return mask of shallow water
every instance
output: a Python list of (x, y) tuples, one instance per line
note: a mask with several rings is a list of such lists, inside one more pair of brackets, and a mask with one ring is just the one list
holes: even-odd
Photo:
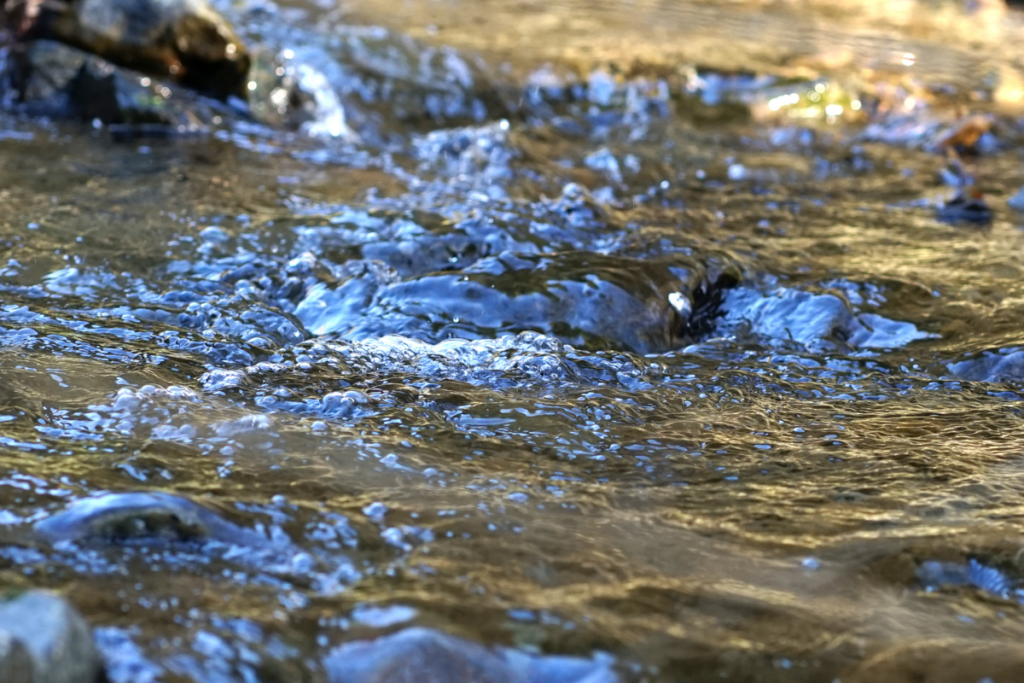
[[(1024, 594), (1021, 384), (1024, 380), (1024, 221), (1004, 203), (1024, 182), (1014, 117), (984, 74), (1014, 70), (1018, 16), (968, 42), (948, 24), (883, 25), (854, 6), (852, 18), (724, 5), (624, 3), (449, 3), (352, 3), (345, 12), (302, 4), (221, 7), (248, 41), (292, 52), (295, 68), (319, 69), (359, 137), (312, 136), (230, 119), (201, 136), (121, 139), (102, 127), (0, 113), (0, 422), (0, 586), (62, 589), (93, 624), (113, 681), (324, 680), (324, 659), (334, 646), (417, 625), (530, 652), (612, 657), (623, 681), (1012, 680), (1024, 672)], [(968, 109), (1001, 115), (980, 156), (966, 163), (995, 211), (983, 227), (937, 221), (935, 205), (953, 192), (939, 179), (946, 161), (922, 143)], [(894, 83), (928, 99), (904, 113), (924, 132), (900, 137), (894, 119), (839, 117), (757, 115), (779, 93), (854, 92), (865, 83)], [(834, 45), (846, 46), (845, 61), (822, 67)], [(410, 32), (424, 44), (348, 22)], [(725, 73), (738, 65), (765, 76)]]

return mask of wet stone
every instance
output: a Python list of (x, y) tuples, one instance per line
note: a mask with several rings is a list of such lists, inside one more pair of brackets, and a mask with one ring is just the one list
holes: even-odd
[(66, 509), (36, 523), (33, 530), (39, 538), (49, 542), (69, 541), (83, 543), (141, 544), (158, 543), (199, 543), (210, 541), (242, 545), (263, 545), (267, 541), (257, 533), (237, 526), (223, 519), (215, 512), (185, 497), (156, 492), (138, 493), (106, 494), (73, 502)]
[(993, 214), (991, 209), (980, 193), (966, 191), (958, 194), (953, 198), (943, 204), (937, 211), (937, 216), (940, 221), (951, 223), (968, 223), (982, 225), (991, 223)]
[(944, 562), (931, 560), (923, 562), (918, 566), (917, 577), (926, 589), (932, 590), (967, 586), (979, 589), (1000, 597), (1006, 597), (1014, 583), (1009, 578), (996, 568), (987, 566), (972, 558), (965, 563)]
[(7, 69), (4, 78), (11, 81), (21, 100), (43, 113), (48, 109), (58, 111), (67, 109), (68, 90), (72, 81), (83, 67), (89, 57), (86, 53), (53, 41), (41, 40), (34, 42), (13, 59), (7, 61), (4, 65)]
[(1024, 351), (1014, 348), (1010, 348), (992, 352), (985, 353), (975, 357), (948, 364), (948, 370), (955, 377), (972, 381), (995, 382), (1019, 382), (1024, 381)]
[(740, 325), (747, 325), (752, 333), (782, 341), (790, 341), (815, 349), (851, 347), (855, 349), (896, 348), (917, 340), (929, 338), (929, 334), (919, 330), (911, 323), (890, 320), (874, 313), (858, 313), (847, 300), (833, 294), (815, 294), (810, 292), (783, 288), (765, 295), (750, 289), (740, 288), (730, 291), (726, 296), (723, 306), (725, 314), (719, 327), (720, 333), (736, 329)]
[(1007, 205), (1012, 209), (1018, 212), (1024, 212), (1024, 188), (1021, 188), (1009, 198), (1007, 200)]
[(166, 137), (203, 131), (214, 115), (210, 104), (179, 88), (170, 96), (166, 86), (97, 57), (54, 41), (38, 40), (27, 46), (20, 60), (11, 60), (13, 72), (8, 74), (21, 94), (17, 109), (33, 115), (43, 115), (61, 119), (96, 120), (119, 127), (113, 130), (119, 135), (129, 134)]
[(427, 628), (410, 628), (373, 641), (357, 641), (338, 646), (325, 658), (324, 665), (329, 683), (613, 683), (619, 680), (607, 659), (587, 659), (568, 657), (549, 657), (529, 655), (519, 651), (500, 647), (490, 648)]
[[(246, 48), (239, 40), (230, 25), (203, 0), (78, 0), (74, 2), (57, 2), (44, 4), (40, 17), (33, 22), (26, 38), (56, 40), (96, 55), (113, 63), (148, 74), (171, 80), (194, 89), (222, 97), (234, 94), (244, 96), (244, 84), (250, 61)], [(12, 25), (20, 25), (20, 14), (28, 3), (6, 5)]]
[(90, 629), (80, 614), (63, 598), (55, 594), (42, 591), (31, 591), (6, 602), (0, 602), (0, 681), (12, 683), (98, 683), (102, 678), (102, 663), (93, 641)]

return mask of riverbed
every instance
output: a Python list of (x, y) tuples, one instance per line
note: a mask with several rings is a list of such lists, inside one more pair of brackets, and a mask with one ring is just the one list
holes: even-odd
[[(533, 656), (566, 655), (601, 663), (621, 681), (1013, 681), (1024, 675), (1024, 394), (1024, 219), (1011, 200), (1024, 181), (1021, 161), (1024, 19), (1013, 9), (994, 18), (925, 2), (881, 17), (866, 4), (762, 3), (384, 1), (329, 4), (255, 0), (217, 5), (247, 43), (275, 53), (302, 79), (318, 72), (318, 118), (290, 128), (254, 121), (216, 102), (200, 127), (170, 131), (57, 120), (10, 109), (0, 117), (0, 586), (62, 591), (90, 622), (112, 681), (327, 681), (334, 648), (418, 626)], [(946, 142), (971, 116), (986, 117), (980, 139), (953, 153)], [(981, 196), (985, 211), (949, 212), (956, 193)]]

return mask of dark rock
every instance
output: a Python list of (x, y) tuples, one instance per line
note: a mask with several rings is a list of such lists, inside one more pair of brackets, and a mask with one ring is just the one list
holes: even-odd
[(937, 217), (940, 221), (950, 223), (963, 223), (986, 224), (991, 223), (993, 215), (992, 211), (980, 193), (967, 188), (945, 203), (937, 210)]
[(10, 82), (19, 99), (23, 102), (33, 103), (34, 113), (64, 116), (68, 106), (68, 89), (71, 82), (82, 68), (89, 55), (52, 41), (39, 40), (14, 52), (5, 65), (7, 70), (2, 79)]
[[(42, 4), (39, 16), (31, 19), (30, 26), (21, 38), (57, 40), (124, 67), (171, 81), (220, 97), (245, 94), (250, 59), (247, 51), (225, 19), (218, 14), (203, 0), (57, 0)], [(11, 25), (22, 26), (27, 18), (21, 14), (34, 3), (6, 3), (7, 18)]]
[[(236, 525), (212, 509), (181, 496), (142, 492), (101, 495), (73, 502), (64, 510), (36, 523), (33, 530), (36, 540), (51, 544), (53, 562), (68, 560), (80, 566), (83, 556), (95, 556), (94, 567), (109, 567), (108, 556), (119, 562), (141, 555), (153, 558), (155, 549), (166, 557), (201, 554), (246, 567), (263, 575), (281, 578), (316, 589), (333, 590), (339, 578), (318, 571), (319, 566), (312, 557), (295, 546), (286, 533), (275, 527), (265, 533)], [(230, 436), (264, 428), (266, 421), (258, 419), (219, 424), (217, 433)], [(351, 565), (339, 558), (332, 558), (331, 569), (347, 576), (354, 573)], [(83, 552), (83, 548), (98, 551), (93, 553)]]
[(85, 60), (85, 62), (69, 85), (68, 94), (79, 116), (85, 120), (98, 119), (106, 123), (123, 122), (123, 116), (118, 96), (117, 79), (113, 69), (100, 60)]
[[(479, 64), (450, 49), (427, 46), (406, 36), (376, 28), (341, 26), (330, 32), (287, 26), (273, 5), (260, 6), (244, 16), (241, 24), (265, 47), (249, 52), (224, 20), (202, 0), (55, 0), (42, 5), (42, 11), (13, 53), (7, 79), (24, 102), (39, 103), (41, 89), (58, 95), (56, 102), (42, 97), (48, 107), (37, 106), (28, 113), (63, 117), (74, 116), (122, 125), (134, 125), (147, 136), (153, 133), (153, 124), (167, 124), (169, 131), (208, 116), (142, 116), (137, 112), (175, 110), (176, 100), (184, 99), (179, 108), (189, 110), (199, 105), (179, 92), (168, 98), (168, 87), (179, 86), (224, 100), (234, 95), (248, 101), (251, 118), (267, 126), (382, 145), (405, 138), (410, 125), (425, 124), (426, 129), (442, 125), (477, 123), (510, 113), (510, 106)], [(37, 60), (35, 43), (53, 40), (77, 49), (74, 58), (56, 54), (58, 63)], [(151, 95), (136, 96), (141, 76), (152, 77)], [(228, 114), (227, 120), (249, 117), (224, 105), (218, 114)], [(89, 59), (93, 59), (73, 91), (68, 88)], [(19, 10), (11, 9), (6, 19), (19, 26)], [(132, 137), (132, 129), (121, 129), (121, 137)], [(21, 7), (31, 3), (11, 2), (7, 7)], [(33, 77), (38, 87), (27, 87)]]
[(7, 683), (97, 683), (102, 679), (102, 663), (93, 641), (89, 627), (79, 613), (62, 597), (47, 592), (31, 591), (7, 602), (0, 602), (0, 681)]
[(115, 137), (166, 137), (205, 129), (205, 123), (214, 116), (209, 107), (193, 94), (176, 87), (172, 90), (164, 84), (116, 66), (100, 58), (53, 41), (39, 40), (26, 47), (12, 64), (15, 72), (10, 75), (19, 93), (20, 107), (29, 114), (89, 121), (98, 120), (111, 126)]
[(507, 648), (490, 648), (436, 631), (423, 628), (410, 628), (373, 641), (356, 641), (336, 647), (323, 661), (329, 683), (615, 683), (618, 679), (607, 660), (535, 656)]

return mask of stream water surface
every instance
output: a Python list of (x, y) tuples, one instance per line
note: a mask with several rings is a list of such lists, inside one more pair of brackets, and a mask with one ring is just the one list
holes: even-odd
[[(996, 26), (922, 4), (912, 23), (823, 7), (625, 2), (355, 2), (342, 7), (252, 1), (219, 6), (248, 42), (278, 54), (315, 95), (320, 117), (289, 133), (223, 110), (204, 132), (167, 136), (5, 113), (0, 127), (0, 587), (62, 590), (92, 624), (112, 681), (340, 681), (329, 652), (417, 625), (525, 653), (592, 658), (624, 681), (1024, 681), (1024, 222), (1005, 202), (1024, 182), (1014, 95), (1022, 30), (1013, 10)], [(964, 116), (985, 111), (995, 122), (962, 164), (993, 210), (989, 223), (940, 221), (939, 205), (951, 196), (949, 158), (929, 144)]]

